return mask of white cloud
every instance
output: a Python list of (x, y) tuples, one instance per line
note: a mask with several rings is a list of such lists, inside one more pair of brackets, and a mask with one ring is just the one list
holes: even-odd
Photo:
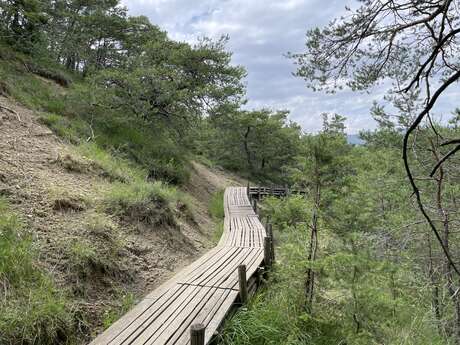
[[(301, 124), (305, 131), (316, 131), (322, 127), (320, 114), (324, 112), (337, 112), (347, 117), (347, 129), (349, 133), (355, 133), (362, 129), (374, 128), (375, 124), (368, 112), (374, 98), (378, 100), (382, 98), (382, 90), (377, 90), (372, 94), (353, 93), (349, 91), (340, 92), (334, 95), (315, 93), (306, 88), (303, 81), (292, 76), (296, 66), (284, 56), (288, 51), (299, 52), (303, 50), (306, 30), (314, 27), (326, 25), (330, 20), (343, 14), (345, 6), (357, 2), (352, 0), (200, 0), (196, 1), (184, 0), (122, 0), (133, 15), (146, 15), (156, 24), (168, 32), (171, 38), (194, 43), (200, 35), (216, 38), (223, 34), (230, 34), (229, 49), (234, 52), (233, 63), (245, 66), (248, 72), (247, 82), (249, 103), (248, 107), (270, 107), (276, 109), (289, 109), (293, 120)], [(451, 112), (453, 97), (451, 93), (437, 109)]]

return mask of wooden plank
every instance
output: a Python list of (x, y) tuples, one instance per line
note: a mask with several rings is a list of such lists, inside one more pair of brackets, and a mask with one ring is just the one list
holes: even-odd
[[(218, 245), (151, 293), (142, 301), (90, 344), (97, 345), (182, 344), (190, 344), (190, 325), (200, 323), (206, 325), (205, 343), (209, 342), (213, 334), (220, 326), (238, 297), (238, 266), (242, 264), (246, 265), (246, 270), (249, 294), (253, 293), (257, 287), (257, 271), (263, 260), (263, 239), (266, 235), (265, 230), (251, 206), (246, 187), (229, 187), (224, 192), (224, 230)], [(260, 187), (260, 194), (269, 193), (267, 189)]]
[(171, 311), (175, 310), (193, 291), (187, 290), (187, 287), (179, 285), (175, 285), (173, 289), (161, 299), (159, 299), (153, 304), (149, 310), (136, 319), (122, 332), (108, 344), (112, 345), (139, 344), (141, 339), (145, 338), (145, 332), (149, 329), (155, 329), (153, 326), (160, 323), (170, 315)]
[[(197, 323), (208, 324), (202, 321), (217, 308), (221, 305), (227, 296), (228, 296), (229, 290), (214, 288), (209, 288), (208, 293), (203, 301), (197, 305), (196, 305), (194, 309), (190, 311), (185, 319), (181, 323), (176, 326), (176, 331), (169, 338), (164, 340), (163, 344), (176, 344), (179, 338), (188, 338), (187, 335), (189, 335), (188, 331), (192, 324)], [(209, 333), (210, 329), (206, 329), (207, 333)]]
[[(221, 299), (218, 300), (213, 303), (208, 303), (213, 307), (210, 309), (205, 309), (201, 310), (195, 318), (195, 322), (200, 322), (206, 325), (205, 343), (207, 344), (211, 340), (213, 335), (218, 329), (221, 325), (228, 311), (234, 303), (238, 295), (238, 292), (233, 290), (222, 290), (224, 291)], [(180, 345), (190, 345), (190, 338), (188, 332), (181, 334), (181, 336), (175, 344)]]
[(212, 288), (192, 286), (185, 286), (186, 290), (189, 292), (184, 299), (177, 303), (175, 307), (169, 309), (168, 313), (164, 313), (164, 316), (160, 318), (139, 337), (133, 345), (141, 344), (160, 345), (164, 344), (172, 337), (179, 327), (189, 316), (193, 311), (203, 305), (209, 297), (209, 294), (212, 293)]

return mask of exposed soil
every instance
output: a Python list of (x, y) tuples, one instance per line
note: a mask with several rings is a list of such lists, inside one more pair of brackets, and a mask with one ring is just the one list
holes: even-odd
[[(112, 275), (100, 275), (90, 281), (91, 286), (83, 292), (73, 288), (80, 282), (68, 261), (68, 247), (79, 241), (99, 241), (97, 245), (104, 246), (109, 239), (91, 234), (88, 229), (88, 220), (97, 210), (97, 201), (110, 183), (98, 174), (90, 171), (73, 172), (58, 163), (59, 159), (73, 152), (72, 147), (59, 139), (45, 126), (39, 123), (37, 114), (0, 95), (0, 196), (5, 196), (24, 220), (26, 227), (32, 234), (40, 255), (40, 263), (53, 277), (57, 285), (69, 291), (76, 304), (89, 318), (94, 334), (101, 329), (101, 316), (113, 303), (112, 295), (121, 288), (125, 291), (130, 291), (140, 298), (170, 277), (174, 272), (188, 264), (212, 246), (210, 238), (216, 226), (208, 213), (208, 202), (213, 193), (227, 186), (245, 182), (216, 169), (210, 169), (199, 163), (193, 163), (190, 182), (183, 190), (192, 196), (194, 207), (194, 221), (184, 217), (180, 219), (178, 228), (168, 227), (143, 228), (136, 224), (123, 223), (115, 217), (106, 215), (114, 224), (123, 239), (123, 245), (119, 253), (118, 271)], [(8, 111), (1, 106), (9, 108), (16, 113)]]

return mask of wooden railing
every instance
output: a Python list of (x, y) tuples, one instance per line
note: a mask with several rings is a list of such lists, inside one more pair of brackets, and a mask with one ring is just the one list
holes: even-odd
[(306, 193), (304, 190), (297, 189), (293, 189), (287, 186), (282, 187), (278, 186), (267, 187), (265, 186), (250, 186), (248, 183), (247, 189), (248, 193), (248, 197), (252, 198), (256, 198), (260, 201), (263, 197), (270, 196), (281, 197), (285, 197), (291, 195), (302, 195)]
[(171, 280), (165, 283), (148, 295), (134, 308), (93, 341), (90, 345), (173, 345), (204, 345), (210, 343), (214, 335), (233, 309), (247, 302), (250, 295), (254, 293), (263, 280), (262, 276), (267, 274), (267, 269), (271, 267), (274, 261), (274, 249), (271, 225), (264, 225), (259, 221), (257, 202), (255, 198), (250, 201), (250, 190), (243, 187), (231, 187), (226, 189), (224, 197), (224, 208), (225, 214), (223, 235), (218, 245), (209, 252), (174, 276)]

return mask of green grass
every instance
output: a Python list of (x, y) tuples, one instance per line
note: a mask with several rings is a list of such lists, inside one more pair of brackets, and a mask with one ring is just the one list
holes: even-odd
[(212, 235), (212, 241), (217, 244), (221, 238), (224, 230), (224, 221), (222, 220), (216, 224), (216, 227), (214, 232)]
[(119, 270), (119, 265), (117, 256), (118, 253), (111, 248), (109, 244), (104, 244), (104, 246), (99, 246), (92, 241), (86, 240), (78, 240), (73, 242), (69, 249), (69, 256), (71, 261), (72, 271), (78, 273), (80, 278), (88, 280), (96, 274), (116, 276), (116, 274)]
[(176, 210), (179, 206), (180, 194), (175, 188), (167, 186), (161, 182), (150, 182), (143, 180), (137, 180), (127, 184), (119, 182), (113, 183), (104, 200), (107, 210), (122, 217), (122, 218), (131, 222), (140, 222), (147, 225), (162, 225), (160, 224), (175, 226), (176, 222), (175, 214)]
[(126, 183), (144, 179), (147, 177), (147, 171), (138, 166), (137, 166), (130, 161), (116, 156), (103, 149), (95, 143), (85, 143), (77, 147), (77, 153), (83, 156), (83, 157), (92, 161), (96, 169), (98, 169), (102, 172), (101, 175), (115, 181), (127, 182)]
[(104, 241), (104, 244), (110, 248), (112, 252), (116, 253), (123, 247), (124, 241), (121, 230), (117, 224), (111, 217), (105, 214), (96, 212), (91, 213), (86, 215), (86, 227), (91, 236), (93, 236)]
[[(126, 160), (146, 171), (147, 175), (151, 178), (173, 184), (184, 184), (190, 176), (188, 158), (180, 144), (175, 141), (168, 128), (159, 128), (137, 117), (128, 117), (123, 113), (119, 113), (113, 109), (101, 108), (92, 103), (94, 91), (90, 81), (64, 71), (62, 67), (50, 61), (33, 61), (34, 70), (39, 70), (41, 75), (56, 76), (61, 75), (64, 80), (74, 80), (67, 89), (50, 80), (40, 77), (23, 66), (31, 63), (28, 56), (15, 52), (9, 47), (0, 45), (0, 91), (9, 95), (27, 107), (38, 112), (42, 122), (52, 129), (56, 134), (65, 140), (74, 144), (84, 144), (90, 139), (98, 149), (107, 151), (110, 155)], [(105, 160), (107, 171), (118, 178), (117, 169)], [(100, 152), (94, 152), (94, 147), (84, 149), (88, 155), (98, 155), (100, 160), (104, 160)]]
[[(0, 77), (1, 83), (5, 92), (26, 106), (32, 109), (42, 111), (53, 113), (61, 113), (65, 111), (65, 89), (53, 82), (49, 82), (30, 72), (32, 64), (30, 57), (14, 51), (10, 48), (0, 44), (0, 50), (3, 52), (0, 56)], [(48, 61), (43, 61), (39, 64), (47, 68), (42, 67), (38, 68), (43, 72), (48, 71), (47, 75), (60, 75), (63, 79), (70, 80), (77, 78), (67, 72), (62, 68)], [(35, 67), (39, 65), (32, 63)]]
[(214, 219), (219, 220), (223, 220), (225, 215), (224, 208), (224, 190), (220, 190), (212, 195), (208, 208), (210, 214)]
[(209, 203), (208, 207), (208, 211), (212, 217), (217, 223), (216, 228), (212, 236), (213, 242), (217, 243), (220, 239), (223, 233), (224, 227), (224, 219), (225, 215), (224, 206), (224, 190), (220, 190), (213, 194)]
[[(277, 262), (270, 274), (268, 283), (250, 302), (247, 308), (242, 308), (226, 324), (220, 337), (221, 344), (230, 345), (319, 345), (342, 344), (365, 345), (371, 344), (412, 345), (428, 344), (433, 345), (450, 344), (439, 336), (432, 318), (429, 303), (429, 289), (413, 294), (415, 275), (402, 262), (395, 265), (363, 252), (356, 254), (346, 250), (339, 238), (326, 228), (322, 227), (320, 255), (314, 266), (318, 274), (317, 279), (316, 295), (312, 311), (305, 309), (304, 285), (306, 268), (310, 265), (306, 259), (307, 248), (309, 241), (309, 229), (307, 224), (288, 225), (283, 215), (287, 212), (291, 214), (297, 214), (301, 201), (293, 196), (290, 200), (267, 200), (266, 209), (270, 209), (274, 227), (277, 231)], [(355, 315), (360, 321), (360, 332), (356, 331)], [(397, 278), (393, 281), (388, 277), (393, 271)], [(395, 287), (398, 291), (396, 299), (392, 292)], [(356, 267), (357, 277), (353, 274)]]
[[(293, 248), (284, 247), (281, 252), (277, 252), (278, 260), (281, 264), (276, 265), (270, 273), (270, 281), (250, 302), (248, 308), (240, 309), (235, 316), (226, 323), (221, 340), (223, 344), (253, 345), (278, 344), (294, 345), (307, 344), (317, 344), (313, 342), (308, 342), (308, 329), (302, 320), (304, 313), (302, 307), (303, 303), (302, 288), (302, 278), (305, 268), (298, 256), (298, 251), (292, 250)], [(289, 253), (288, 257), (283, 255)], [(282, 235), (286, 237), (287, 233)]]
[(131, 161), (143, 168), (151, 179), (160, 180), (172, 184), (179, 185), (185, 183), (190, 176), (190, 172), (187, 154), (183, 147), (169, 136), (167, 128), (152, 128), (146, 123), (137, 118), (127, 118), (122, 114), (113, 114), (109, 116), (101, 114), (95, 118), (93, 125), (96, 134), (95, 141), (100, 147), (110, 151), (115, 151), (118, 155)]
[(99, 213), (93, 210), (85, 214), (85, 227), (87, 235), (71, 242), (70, 245), (64, 245), (66, 249), (69, 262), (69, 270), (76, 278), (78, 286), (74, 290), (84, 294), (96, 276), (105, 276), (120, 279), (131, 280), (130, 272), (123, 267), (123, 262), (122, 251), (125, 244), (125, 239), (122, 232), (112, 218), (104, 213)]
[(103, 318), (103, 322), (104, 330), (108, 328), (116, 321), (122, 316), (128, 312), (135, 304), (136, 299), (132, 293), (123, 291), (116, 291), (112, 299), (116, 302), (114, 306), (109, 307), (104, 313)]
[(49, 189), (49, 199), (53, 201), (53, 210), (63, 212), (81, 212), (93, 206), (93, 201), (90, 196), (74, 192), (61, 186), (51, 186)]
[(40, 115), (40, 119), (42, 123), (46, 125), (50, 128), (59, 136), (67, 140), (72, 143), (77, 144), (81, 142), (84, 137), (88, 138), (91, 134), (90, 128), (88, 124), (83, 120), (78, 118), (71, 118), (62, 116), (55, 113), (43, 113), (43, 111)]
[(0, 344), (65, 344), (71, 341), (71, 335), (74, 331), (74, 316), (68, 300), (54, 285), (50, 277), (42, 271), (37, 263), (37, 254), (33, 246), (30, 234), (25, 231), (20, 220), (9, 208), (5, 200), (0, 198), (0, 327)]
[(196, 155), (192, 158), (196, 161), (200, 163), (209, 168), (216, 168), (216, 163), (207, 157), (203, 155)]

